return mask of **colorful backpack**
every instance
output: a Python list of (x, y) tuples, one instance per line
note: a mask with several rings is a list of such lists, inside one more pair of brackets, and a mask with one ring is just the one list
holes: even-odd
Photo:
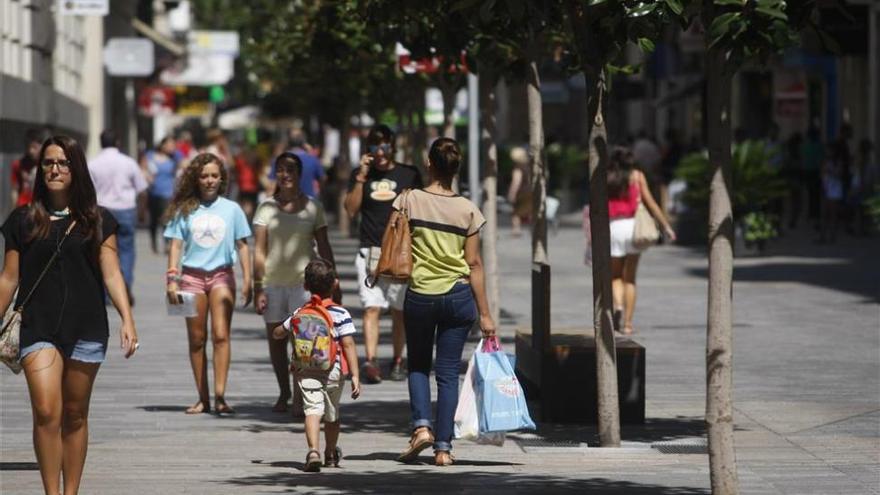
[(332, 317), (326, 308), (334, 304), (332, 299), (324, 299), (314, 294), (311, 299), (297, 310), (291, 317), (291, 341), (294, 347), (291, 366), (299, 370), (307, 370), (328, 371), (332, 369), (340, 352), (337, 340)]

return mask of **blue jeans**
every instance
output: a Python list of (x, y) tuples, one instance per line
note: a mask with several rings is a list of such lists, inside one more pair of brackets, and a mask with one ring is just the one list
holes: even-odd
[(23, 360), (26, 356), (32, 353), (43, 349), (56, 347), (65, 356), (70, 359), (88, 363), (102, 363), (106, 355), (107, 343), (93, 341), (77, 340), (75, 344), (69, 345), (54, 344), (46, 341), (39, 341), (19, 350), (19, 361)]
[(130, 293), (133, 282), (135, 258), (135, 232), (137, 217), (137, 209), (114, 210), (109, 210), (117, 221), (119, 225), (117, 232), (118, 254), (121, 270), (126, 285)]
[(408, 381), (413, 428), (431, 427), (432, 410), (429, 376), (431, 370), (434, 345), (436, 338), (436, 361), (434, 368), (438, 392), (436, 420), (434, 424), (435, 450), (451, 450), (454, 414), (457, 406), (460, 362), (465, 342), (477, 318), (477, 310), (470, 284), (458, 283), (449, 292), (439, 295), (424, 295), (407, 290), (404, 306), (404, 312), (409, 372)]

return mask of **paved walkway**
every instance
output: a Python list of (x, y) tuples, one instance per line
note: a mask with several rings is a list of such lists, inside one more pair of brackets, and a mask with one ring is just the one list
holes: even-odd
[[(640, 296), (636, 318), (637, 340), (647, 347), (647, 424), (623, 429), (624, 449), (597, 449), (595, 428), (542, 424), (537, 433), (512, 435), (502, 448), (456, 443), (457, 465), (443, 469), (425, 465), (404, 466), (393, 461), (407, 439), (408, 406), (405, 382), (365, 386), (361, 400), (344, 399), (342, 447), (345, 453), (342, 469), (313, 474), (300, 471), (305, 454), (301, 423), (269, 410), (277, 395), (260, 318), (250, 310), (237, 310), (233, 324), (233, 360), (227, 400), (239, 411), (235, 417), (187, 416), (182, 410), (195, 400), (182, 320), (166, 317), (162, 303), (163, 258), (150, 254), (144, 233), (139, 236), (135, 314), (142, 345), (137, 357), (127, 362), (115, 347), (98, 377), (91, 410), (91, 445), (81, 492), (101, 494), (254, 493), (418, 493), (478, 490), (491, 493), (576, 491), (586, 493), (683, 495), (708, 493), (708, 457), (704, 454), (661, 453), (650, 444), (662, 441), (694, 443), (703, 438), (706, 260), (704, 250), (676, 247), (653, 248), (644, 257), (639, 280)], [(734, 294), (736, 444), (742, 492), (752, 494), (880, 494), (880, 331), (878, 241), (844, 239), (836, 246), (812, 246), (804, 234), (786, 237), (772, 246), (767, 256), (738, 258)], [(31, 443), (30, 414), (24, 380), (0, 370), (0, 494), (41, 494)], [(591, 320), (589, 271), (582, 264), (583, 240), (580, 230), (564, 228), (551, 238), (553, 323), (557, 328), (583, 327)], [(529, 324), (529, 238), (513, 239), (507, 231), (501, 233), (502, 329), (507, 343), (517, 327)], [(334, 235), (332, 241), (341, 266), (346, 303), (356, 304), (353, 266), (354, 241)], [(382, 356), (390, 356), (388, 328), (383, 325)]]

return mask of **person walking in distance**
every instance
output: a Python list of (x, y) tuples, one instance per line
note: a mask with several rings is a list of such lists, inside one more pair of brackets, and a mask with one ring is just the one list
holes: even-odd
[(142, 167), (149, 183), (147, 204), (149, 216), (149, 228), (152, 251), (158, 254), (158, 242), (157, 233), (160, 228), (164, 229), (162, 218), (174, 193), (174, 189), (178, 168), (182, 157), (181, 153), (175, 149), (176, 143), (172, 137), (168, 136), (160, 141), (157, 149), (147, 151), (142, 160)]
[[(495, 336), (496, 327), (490, 313), (485, 291), (479, 233), (485, 223), (484, 217), (475, 204), (453, 192), (452, 184), (458, 173), (462, 157), (458, 144), (450, 138), (439, 138), (432, 144), (428, 157), (429, 184), (422, 190), (409, 191), (395, 199), (394, 208), (407, 210), (412, 231), (413, 268), (404, 306), (407, 351), (409, 360), (408, 384), (412, 419), (412, 432), (408, 448), (397, 458), (402, 462), (414, 462), (421, 451), (433, 445), (435, 465), (446, 466), (453, 464), (452, 448), (453, 420), (458, 400), (459, 373), (464, 344), (474, 324), (477, 320), (485, 338)], [(436, 346), (436, 359), (433, 367), (437, 384), (436, 418), (433, 422), (429, 378)]]
[(112, 130), (106, 130), (101, 133), (100, 140), (103, 150), (89, 162), (89, 171), (96, 190), (98, 204), (112, 212), (118, 223), (117, 238), (119, 259), (130, 303), (134, 303), (132, 291), (136, 253), (135, 240), (135, 232), (137, 221), (138, 203), (148, 185), (139, 166), (135, 160), (121, 152), (118, 147), (118, 138)]
[(25, 373), (33, 415), (33, 444), (45, 494), (61, 494), (70, 495), (78, 493), (87, 452), (90, 397), (96, 376), (107, 352), (109, 328), (105, 303), (105, 289), (121, 317), (120, 344), (125, 358), (132, 357), (138, 346), (138, 338), (117, 254), (117, 222), (109, 211), (98, 206), (95, 192), (82, 148), (73, 138), (54, 135), (44, 142), (38, 154), (38, 169), (31, 202), (14, 210), (0, 229), (5, 240), (5, 256), (0, 282), (0, 314), (5, 314), (18, 288), (15, 307), (20, 307), (29, 293), (34, 290), (23, 311), (20, 332), (20, 361)]
[(202, 153), (194, 158), (184, 171), (177, 189), (166, 214), (167, 226), (164, 234), (170, 241), (167, 276), (167, 296), (169, 304), (178, 304), (178, 290), (195, 294), (196, 316), (186, 318), (190, 360), (199, 397), (198, 401), (186, 410), (186, 414), (210, 413), (206, 350), (208, 313), (211, 317), (215, 403), (215, 414), (234, 413), (233, 409), (225, 402), (225, 396), (231, 353), (229, 333), (235, 297), (235, 281), (233, 265), (238, 257), (242, 270), (242, 297), (246, 307), (251, 301), (251, 262), (247, 239), (252, 234), (244, 213), (238, 204), (223, 197), (228, 183), (228, 172), (218, 157), (210, 153)]
[(24, 206), (31, 202), (37, 172), (38, 160), (42, 142), (40, 130), (34, 129), (29, 129), (25, 134), (25, 152), (20, 158), (13, 161), (10, 168), (11, 175), (12, 197), (12, 207)]
[(366, 140), (368, 152), (361, 157), (359, 168), (351, 176), (344, 206), (350, 217), (361, 213), (360, 232), (360, 245), (355, 262), (359, 286), (359, 295), (364, 309), (363, 324), (366, 359), (362, 375), (365, 383), (379, 383), (382, 378), (377, 359), (380, 312), (387, 308), (391, 308), (393, 357), (390, 376), (392, 380), (401, 381), (407, 378), (401, 361), (405, 339), (403, 315), (402, 311), (406, 287), (405, 283), (396, 282), (380, 277), (376, 285), (371, 288), (367, 282), (368, 275), (374, 270), (379, 258), (382, 238), (392, 209), (392, 203), (403, 190), (422, 187), (422, 179), (417, 167), (394, 162), (394, 134), (387, 126), (379, 124), (371, 129)]
[[(286, 351), (286, 342), (271, 338), (271, 333), (286, 318), (310, 298), (309, 292), (303, 288), (304, 270), (314, 256), (315, 244), (320, 257), (335, 265), (333, 254), (328, 238), (324, 209), (318, 201), (305, 195), (300, 188), (300, 176), (303, 166), (299, 156), (291, 152), (284, 152), (275, 161), (277, 181), (274, 195), (260, 204), (255, 214), (253, 222), (255, 239), (254, 274), (254, 294), (256, 311), (263, 316), (266, 327), (270, 357), (281, 392), (273, 408), (274, 412), (286, 412), (291, 398), (290, 364)], [(294, 388), (294, 415), (302, 413), (301, 399)]]
[(612, 150), (607, 172), (611, 262), (615, 330), (621, 330), (622, 317), (622, 333), (629, 335), (633, 333), (633, 318), (636, 299), (636, 275), (641, 251), (633, 245), (635, 222), (635, 215), (639, 202), (643, 203), (653, 218), (662, 225), (663, 232), (671, 242), (675, 242), (676, 236), (666, 216), (651, 194), (645, 175), (636, 168), (632, 153), (626, 148), (618, 147)]

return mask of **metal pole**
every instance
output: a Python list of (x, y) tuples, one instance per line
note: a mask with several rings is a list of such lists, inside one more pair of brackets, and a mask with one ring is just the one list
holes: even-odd
[(479, 151), (480, 153), (479, 128), (479, 92), (478, 77), (473, 74), (468, 74), (467, 78), (468, 94), (468, 158), (469, 168), (468, 172), (470, 197), (473, 202), (479, 207), (481, 203), (480, 176)]
[(135, 99), (135, 92), (133, 78), (127, 76), (125, 84), (125, 92), (126, 112), (128, 113), (127, 132), (127, 151), (130, 156), (136, 159), (138, 155), (137, 150), (137, 111)]
[(868, 114), (869, 124), (869, 134), (870, 138), (873, 142), (875, 151), (874, 157), (878, 157), (877, 150), (877, 146), (880, 145), (880, 87), (880, 59), (880, 28), (880, 5), (875, 3), (869, 6), (869, 45), (868, 49), (869, 75), (869, 110)]

